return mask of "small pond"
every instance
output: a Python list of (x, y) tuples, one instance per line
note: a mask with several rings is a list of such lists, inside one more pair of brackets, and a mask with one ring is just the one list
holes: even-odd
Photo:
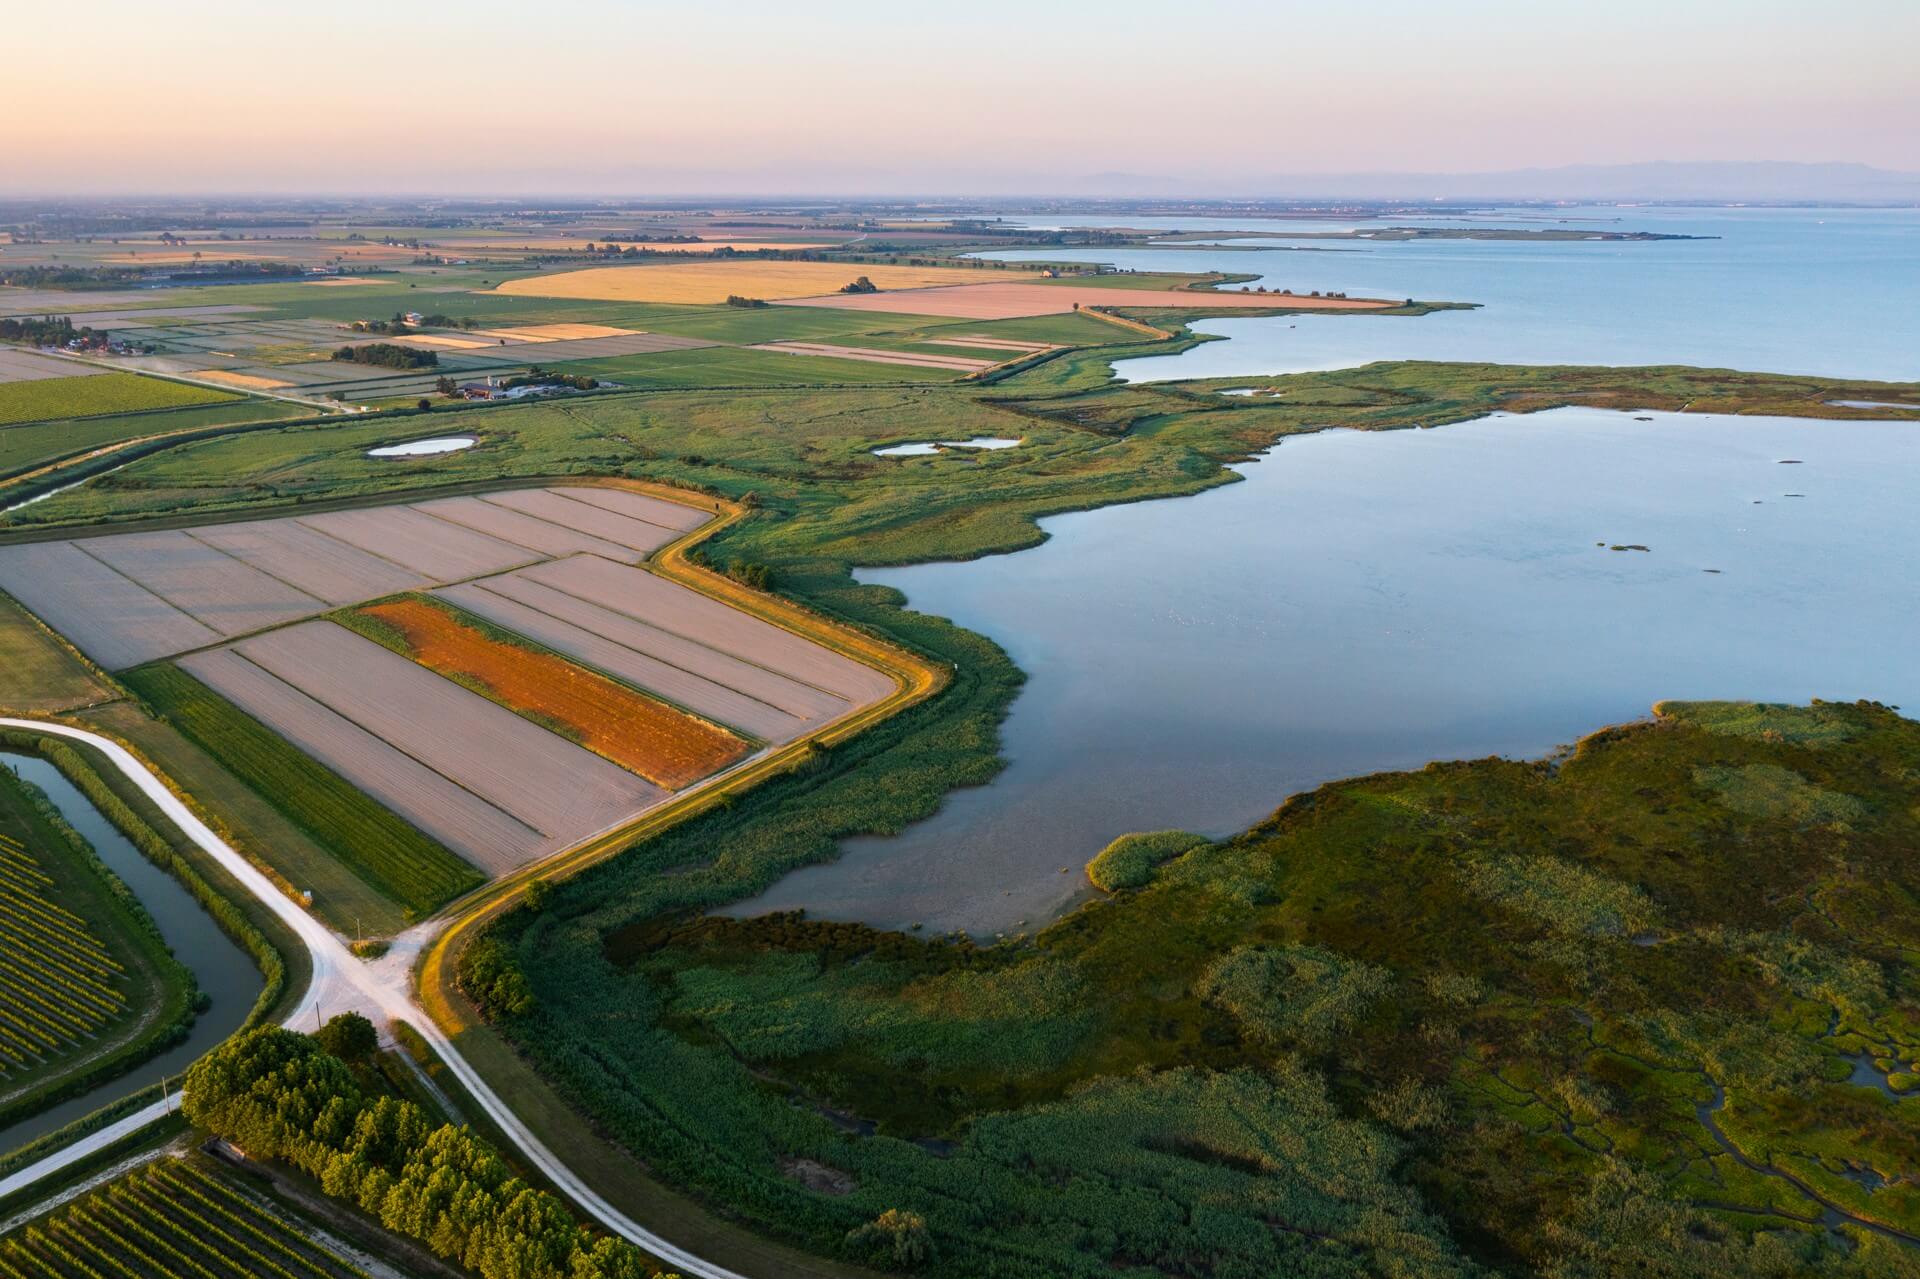
[(1012, 448), (1023, 442), (1017, 438), (978, 436), (967, 440), (951, 441), (933, 441), (905, 443), (872, 450), (874, 455), (884, 457), (911, 457), (936, 455), (944, 451), (957, 449), (974, 450), (998, 450)]
[(405, 458), (438, 455), (460, 451), (475, 446), (478, 437), (462, 435), (423, 439), (367, 450), (367, 456), (378, 458)]

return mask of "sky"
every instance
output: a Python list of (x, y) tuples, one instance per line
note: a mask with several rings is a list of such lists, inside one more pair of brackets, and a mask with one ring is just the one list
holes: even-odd
[(524, 0), (326, 0), (92, 0), (84, 6), (22, 5), (4, 21), (10, 112), (0, 131), (0, 195), (262, 193), (1067, 194), (1091, 175), (1137, 175), (1220, 186), (1273, 174), (1476, 171), (1654, 161), (1846, 161), (1920, 171), (1920, 0), (1333, 0), (900, 3), (867, 0), (529, 3)]

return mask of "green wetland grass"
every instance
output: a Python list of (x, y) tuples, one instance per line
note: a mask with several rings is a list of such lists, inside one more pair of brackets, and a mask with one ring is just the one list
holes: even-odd
[[(940, 1274), (1700, 1274), (1910, 1273), (1905, 1246), (1842, 1216), (1836, 1236), (1816, 1224), (1827, 1208), (1920, 1236), (1920, 1101), (1849, 1082), (1848, 1052), (1904, 1063), (1920, 1054), (1910, 956), (1920, 944), (1909, 850), (1920, 835), (1920, 724), (1865, 704), (1797, 708), (1845, 737), (1803, 744), (1727, 731), (1728, 709), (1669, 705), (1657, 720), (1595, 734), (1563, 762), (1475, 761), (1337, 783), (1287, 802), (1268, 822), (1228, 842), (1200, 843), (1032, 937), (989, 947), (779, 916), (744, 921), (687, 914), (693, 891), (660, 883), (657, 872), (748, 827), (740, 811), (705, 821), (570, 882), (502, 927), (532, 997), (500, 1025), (564, 1090), (649, 1160), (775, 1230), (831, 1250), (888, 1207), (924, 1216)], [(811, 785), (765, 796), (742, 858), (860, 809), (878, 770), (845, 760)], [(1730, 804), (1718, 770), (1777, 770), (1850, 805), (1767, 809)], [(1724, 1089), (1718, 1127), (1755, 1166), (1791, 1172), (1812, 1194), (1729, 1157), (1698, 1115)], [(826, 1194), (787, 1175), (797, 1159), (835, 1169), (853, 1189)], [(729, 859), (685, 873), (716, 897)]]

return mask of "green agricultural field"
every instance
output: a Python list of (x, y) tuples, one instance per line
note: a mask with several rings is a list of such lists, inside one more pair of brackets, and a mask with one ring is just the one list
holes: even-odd
[(484, 877), (447, 849), (407, 823), (184, 672), (168, 664), (155, 664), (126, 673), (122, 679), (151, 707), (281, 811), (287, 819), (416, 918), (484, 882)]
[(0, 710), (15, 712), (49, 712), (104, 700), (114, 695), (83, 659), (5, 594), (0, 592)]
[(171, 956), (146, 910), (34, 788), (0, 765), (0, 1127), (139, 1064), (182, 1034), (193, 1019), (194, 982), (190, 973)]
[[(231, 402), (82, 419), (68, 418), (0, 428), (0, 477), (16, 475), (60, 460), (124, 442), (169, 433), (308, 415), (314, 410), (280, 401), (220, 397)], [(95, 381), (100, 379), (88, 378), (75, 381)]]
[(346, 1252), (325, 1242), (327, 1234), (261, 1188), (204, 1156), (180, 1157), (168, 1155), (156, 1159), (30, 1221), (0, 1242), (0, 1272), (12, 1276), (151, 1276), (155, 1279), (250, 1279), (268, 1275), (289, 1279), (365, 1279), (368, 1272)]
[(192, 405), (223, 403), (242, 398), (227, 392), (130, 373), (115, 372), (76, 377), (0, 383), (0, 426), (62, 418), (82, 418)]
[(634, 388), (666, 388), (861, 385), (865, 384), (952, 381), (960, 375), (946, 370), (729, 347), (711, 347), (576, 362), (555, 366), (558, 372), (592, 375)]

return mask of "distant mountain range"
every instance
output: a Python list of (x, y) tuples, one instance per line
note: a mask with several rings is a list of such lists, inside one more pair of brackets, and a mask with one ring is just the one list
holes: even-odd
[(1849, 163), (1749, 162), (1661, 162), (1613, 165), (1579, 165), (1479, 173), (1376, 173), (1273, 175), (1251, 179), (1187, 179), (1119, 173), (1090, 175), (1060, 194), (1113, 197), (1400, 200), (1607, 200), (1901, 204), (1920, 202), (1920, 174)]

